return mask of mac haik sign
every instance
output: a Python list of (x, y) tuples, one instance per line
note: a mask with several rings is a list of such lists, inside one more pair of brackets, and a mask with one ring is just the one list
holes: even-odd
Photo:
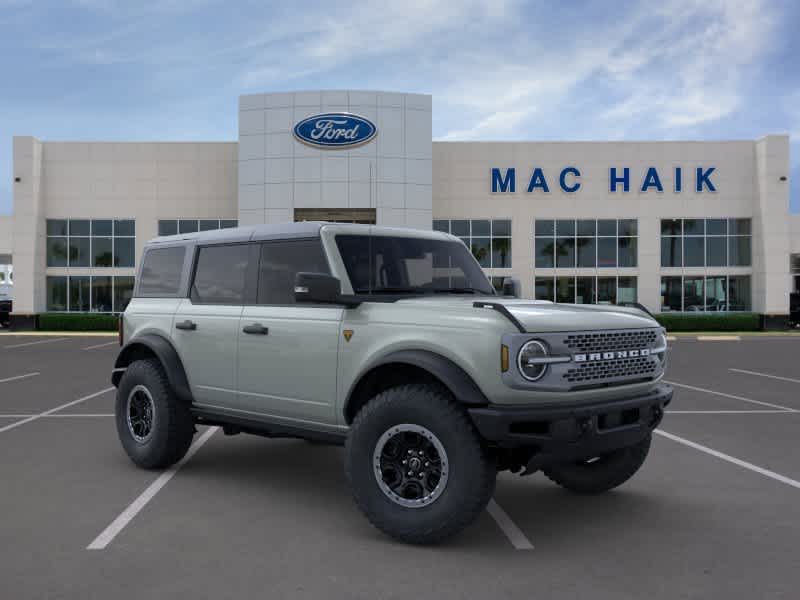
[[(608, 172), (608, 191), (626, 193), (631, 191), (646, 192), (652, 191), (663, 192), (666, 188), (678, 193), (686, 189), (692, 189), (696, 192), (717, 192), (713, 177), (716, 167), (702, 167), (690, 168), (676, 167), (661, 171), (655, 167), (650, 167), (639, 173), (634, 173), (630, 167), (609, 167)], [(518, 174), (516, 168), (490, 168), (491, 193), (515, 193), (518, 188), (530, 194), (537, 191), (547, 193), (556, 188), (567, 193), (574, 193), (581, 189), (581, 171), (572, 165), (549, 173), (537, 166), (528, 172)]]

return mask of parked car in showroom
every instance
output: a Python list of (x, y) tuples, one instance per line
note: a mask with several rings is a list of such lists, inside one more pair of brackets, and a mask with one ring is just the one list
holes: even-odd
[(443, 233), (371, 226), (305, 222), (281, 225), (264, 225), (157, 238), (145, 246), (133, 298), (121, 318), (122, 347), (111, 378), (117, 388), (116, 424), (121, 443), (132, 461), (143, 468), (165, 468), (185, 455), (198, 425), (220, 425), (226, 434), (248, 433), (274, 437), (296, 437), (345, 445), (345, 469), (356, 503), (374, 526), (395, 538), (412, 543), (436, 543), (462, 530), (482, 512), (492, 495), (498, 470), (529, 474), (541, 471), (556, 483), (577, 493), (596, 494), (623, 484), (642, 466), (650, 449), (651, 436), (673, 394), (662, 381), (667, 361), (666, 331), (647, 313), (633, 307), (566, 305), (497, 296), (473, 255), (459, 238)]

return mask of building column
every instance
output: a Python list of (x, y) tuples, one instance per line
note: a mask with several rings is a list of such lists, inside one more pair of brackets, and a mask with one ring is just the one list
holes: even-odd
[(33, 326), (33, 315), (44, 311), (46, 307), (45, 272), (46, 265), (45, 246), (45, 214), (41, 190), (42, 152), (41, 141), (29, 136), (13, 138), (13, 231), (14, 291), (12, 325), (21, 328)]
[(790, 285), (789, 266), (789, 137), (784, 135), (770, 135), (756, 141), (756, 198), (753, 217), (753, 273), (752, 290), (753, 310), (765, 316), (765, 325), (783, 326), (788, 318)]

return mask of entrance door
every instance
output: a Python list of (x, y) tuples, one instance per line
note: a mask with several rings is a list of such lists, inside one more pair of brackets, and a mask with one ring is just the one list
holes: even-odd
[(256, 305), (246, 306), (242, 312), (239, 330), (238, 408), (248, 412), (295, 421), (329, 424), (335, 423), (336, 385), (339, 337), (344, 308), (330, 305), (296, 304), (294, 298), (294, 280), (297, 272), (330, 272), (319, 238), (306, 240), (280, 240), (263, 242), (261, 246), (257, 300)]

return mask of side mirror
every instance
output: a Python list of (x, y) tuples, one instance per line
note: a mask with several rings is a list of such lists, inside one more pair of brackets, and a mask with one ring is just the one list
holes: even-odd
[(331, 275), (322, 273), (298, 272), (295, 278), (294, 293), (296, 302), (327, 303), (339, 303), (341, 295), (341, 283), (339, 279)]

